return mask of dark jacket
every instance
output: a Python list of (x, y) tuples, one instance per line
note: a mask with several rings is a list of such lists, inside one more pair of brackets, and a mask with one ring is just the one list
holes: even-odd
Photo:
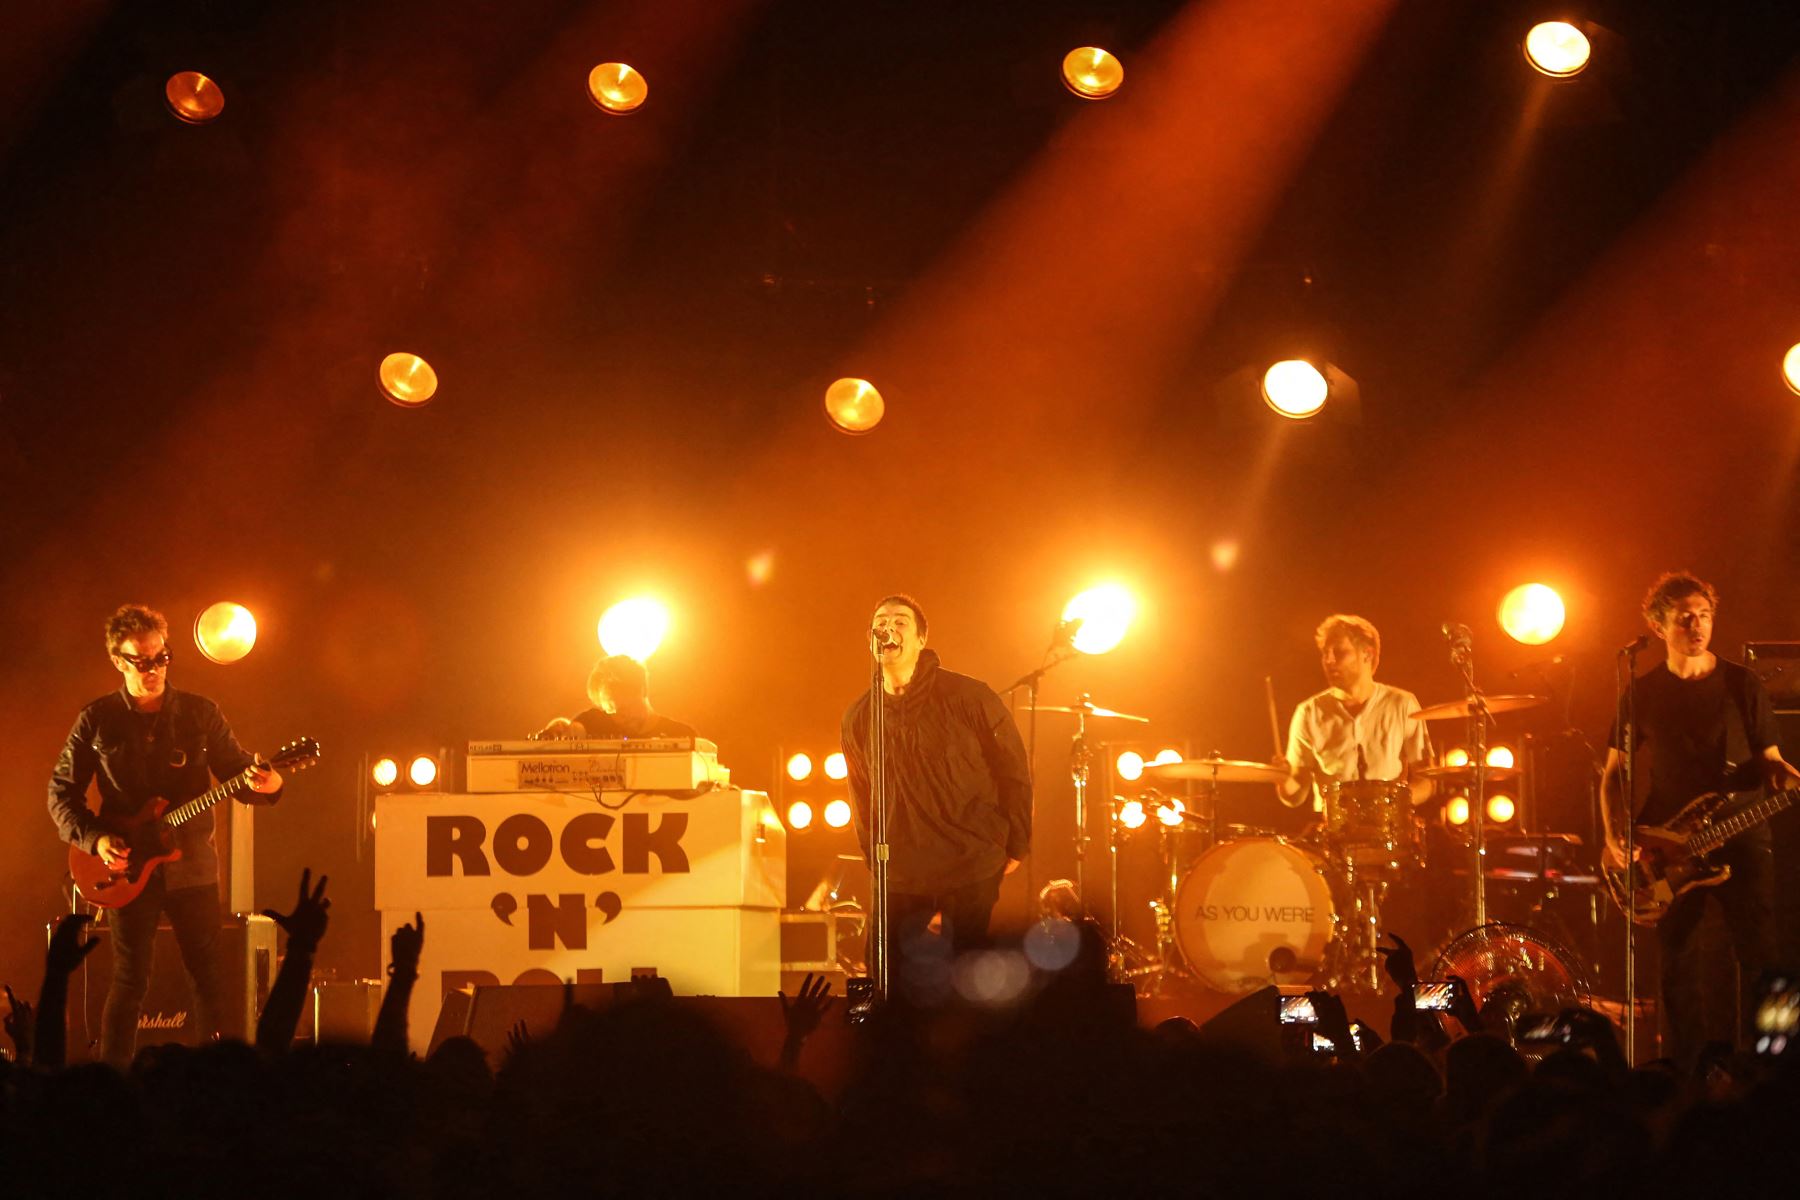
[[(83, 707), (61, 752), (49, 784), (48, 809), (63, 839), (91, 854), (101, 834), (116, 831), (116, 823), (158, 795), (176, 805), (209, 789), (213, 777), (223, 780), (250, 766), (254, 757), (240, 745), (215, 702), (202, 696), (167, 687), (161, 709), (155, 714), (136, 714), (124, 687)], [(163, 866), (169, 889), (217, 883), (219, 862), (212, 841), (214, 818), (210, 810), (176, 828), (174, 844), (184, 852), (182, 858)], [(97, 781), (101, 802), (98, 815), (89, 811), (87, 794), (90, 782)], [(280, 794), (238, 793), (244, 802), (273, 803)]]
[[(1022, 859), (1029, 853), (1031, 829), (1031, 782), (1025, 750), (1014, 721), (1000, 698), (982, 682), (941, 668), (935, 651), (923, 650), (912, 681), (900, 697), (882, 693), (886, 732), (891, 889), (897, 892), (929, 895), (998, 875), (1008, 858)], [(841, 735), (857, 831), (865, 857), (869, 855), (869, 776), (867, 746), (871, 694), (866, 692), (845, 712)]]

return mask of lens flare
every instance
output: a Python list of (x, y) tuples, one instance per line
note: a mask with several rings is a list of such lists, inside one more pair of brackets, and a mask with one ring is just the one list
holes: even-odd
[(1284, 417), (1297, 420), (1308, 418), (1316, 414), (1324, 407), (1329, 395), (1329, 386), (1323, 373), (1311, 363), (1302, 359), (1277, 361), (1264, 373), (1262, 391), (1265, 401), (1272, 410)]
[(1516, 765), (1515, 753), (1512, 748), (1504, 745), (1497, 745), (1489, 749), (1486, 756), (1486, 766), (1510, 769)]
[(1591, 59), (1591, 44), (1583, 32), (1568, 22), (1550, 21), (1534, 25), (1528, 32), (1524, 41), (1524, 52), (1530, 65), (1542, 74), (1555, 78), (1567, 78), (1583, 71)]
[(1123, 82), (1124, 70), (1121, 62), (1115, 55), (1099, 47), (1086, 46), (1069, 51), (1062, 60), (1061, 71), (1064, 84), (1074, 94), (1084, 99), (1096, 100), (1108, 98), (1118, 91)]
[(1116, 761), (1115, 768), (1118, 775), (1126, 781), (1136, 781), (1141, 777), (1145, 764), (1143, 757), (1138, 752), (1129, 750), (1120, 754)]
[(1554, 639), (1563, 630), (1566, 614), (1563, 601), (1553, 589), (1541, 583), (1528, 583), (1514, 588), (1503, 597), (1498, 608), (1498, 621), (1504, 631), (1515, 640), (1525, 645), (1542, 645)]
[(1511, 821), (1516, 814), (1516, 803), (1511, 797), (1504, 794), (1497, 794), (1487, 798), (1486, 809), (1488, 819), (1496, 823), (1505, 823)]
[(626, 115), (635, 111), (647, 100), (648, 82), (638, 70), (624, 63), (608, 62), (594, 67), (589, 74), (587, 84), (590, 100), (603, 111), (613, 115)]
[(823, 815), (826, 825), (832, 828), (843, 828), (850, 823), (852, 815), (851, 807), (847, 801), (841, 798), (832, 800), (826, 804)]
[(221, 600), (205, 609), (196, 620), (194, 638), (199, 651), (209, 660), (223, 664), (239, 661), (251, 651), (257, 638), (257, 626), (254, 616), (246, 607)]
[(787, 812), (787, 826), (793, 830), (803, 830), (809, 827), (812, 823), (814, 815), (811, 805), (804, 801), (796, 801), (789, 805)]
[(785, 769), (789, 778), (796, 782), (803, 782), (811, 776), (813, 769), (813, 763), (810, 756), (802, 752), (791, 755), (787, 760)]
[(867, 380), (848, 377), (838, 379), (827, 388), (824, 399), (824, 407), (829, 420), (837, 429), (847, 434), (858, 435), (868, 433), (880, 423), (885, 413), (885, 403), (879, 391)]
[(431, 787), (437, 782), (439, 775), (439, 766), (436, 760), (427, 755), (418, 755), (411, 760), (408, 770), (408, 778), (415, 787), (423, 789)]
[(645, 663), (654, 653), (669, 630), (671, 617), (665, 606), (650, 597), (636, 597), (619, 602), (608, 608), (598, 623), (598, 638), (607, 655), (625, 655)]
[(1470, 815), (1470, 805), (1466, 796), (1454, 796), (1445, 804), (1445, 817), (1451, 825), (1461, 826), (1468, 822)]
[(371, 780), (379, 788), (391, 788), (399, 779), (399, 765), (395, 759), (388, 757), (383, 757), (373, 764), (371, 770)]
[(1048, 917), (1033, 924), (1023, 937), (1022, 948), (1029, 962), (1039, 970), (1049, 972), (1059, 971), (1072, 964), (1079, 952), (1081, 940), (1080, 932), (1072, 922), (1063, 917)]
[(841, 781), (847, 778), (848, 771), (846, 758), (842, 752), (835, 751), (828, 754), (824, 761), (823, 769), (827, 778), (836, 781)]
[(1106, 584), (1089, 589), (1072, 598), (1061, 613), (1063, 622), (1076, 622), (1071, 643), (1078, 652), (1091, 655), (1103, 654), (1115, 648), (1123, 639), (1136, 614), (1136, 602), (1125, 588), (1116, 584)]
[(438, 380), (435, 370), (419, 355), (406, 352), (395, 352), (387, 355), (379, 365), (378, 376), (381, 389), (391, 402), (403, 407), (415, 407), (423, 405), (433, 398), (438, 387)]
[(1142, 827), (1146, 822), (1148, 817), (1143, 804), (1140, 800), (1133, 799), (1128, 801), (1121, 806), (1118, 813), (1118, 821), (1128, 829), (1136, 829)]
[(185, 71), (171, 76), (166, 82), (164, 92), (165, 101), (171, 113), (182, 122), (196, 125), (211, 122), (221, 114), (225, 103), (223, 92), (215, 81), (201, 72)]

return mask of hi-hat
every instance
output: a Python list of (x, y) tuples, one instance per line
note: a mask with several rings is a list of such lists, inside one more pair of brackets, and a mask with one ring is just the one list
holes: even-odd
[[(1460, 783), (1472, 783), (1475, 776), (1474, 766), (1470, 764), (1458, 765), (1434, 765), (1414, 768), (1411, 776), (1416, 779)], [(1520, 775), (1520, 768), (1489, 765), (1485, 770), (1485, 778), (1494, 781), (1510, 779)]]
[[(1539, 707), (1549, 703), (1548, 697), (1530, 695), (1503, 695), (1480, 697), (1478, 705), (1491, 715)], [(1461, 699), (1438, 703), (1410, 713), (1411, 718), (1424, 721), (1469, 717), (1476, 710), (1476, 703), (1468, 699)]]
[(1094, 705), (1090, 702), (1082, 701), (1073, 706), (1024, 706), (1026, 711), (1032, 711), (1042, 713), (1077, 714), (1098, 718), (1118, 719), (1147, 724), (1151, 718), (1117, 711)]
[(1142, 772), (1144, 777), (1161, 781), (1239, 782), (1247, 783), (1273, 782), (1283, 780), (1288, 774), (1283, 768), (1269, 763), (1246, 760), (1235, 760), (1213, 757), (1188, 759), (1177, 762), (1145, 765)]

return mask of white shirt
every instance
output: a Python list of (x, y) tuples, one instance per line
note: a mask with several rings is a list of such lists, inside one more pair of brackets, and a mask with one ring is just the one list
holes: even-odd
[(1306, 699), (1295, 710), (1290, 725), (1285, 757), (1297, 772), (1310, 772), (1317, 778), (1391, 780), (1403, 779), (1408, 765), (1429, 761), (1431, 749), (1425, 722), (1409, 717), (1421, 707), (1416, 697), (1408, 691), (1376, 682), (1371, 696), (1353, 716), (1342, 698), (1328, 690)]

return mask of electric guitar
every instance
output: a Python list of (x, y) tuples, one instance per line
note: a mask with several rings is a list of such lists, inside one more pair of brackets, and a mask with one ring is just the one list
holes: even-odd
[[(108, 831), (114, 837), (124, 836), (131, 850), (127, 867), (117, 872), (108, 866), (97, 853), (90, 853), (70, 845), (68, 869), (83, 900), (103, 908), (119, 908), (137, 899), (159, 865), (182, 858), (182, 851), (174, 845), (173, 830), (208, 810), (220, 801), (250, 787), (248, 768), (202, 794), (171, 809), (168, 800), (157, 796), (141, 807), (137, 813)], [(303, 737), (286, 745), (264, 765), (270, 769), (289, 773), (313, 766), (321, 755), (318, 741)]]
[(1710, 792), (1693, 799), (1663, 826), (1635, 826), (1634, 841), (1639, 857), (1625, 870), (1602, 870), (1614, 902), (1636, 924), (1652, 927), (1663, 917), (1677, 897), (1696, 887), (1716, 886), (1730, 878), (1730, 867), (1705, 858), (1732, 838), (1759, 825), (1794, 804), (1800, 793), (1785, 789), (1744, 808), (1720, 817), (1720, 809), (1731, 800), (1727, 793)]

